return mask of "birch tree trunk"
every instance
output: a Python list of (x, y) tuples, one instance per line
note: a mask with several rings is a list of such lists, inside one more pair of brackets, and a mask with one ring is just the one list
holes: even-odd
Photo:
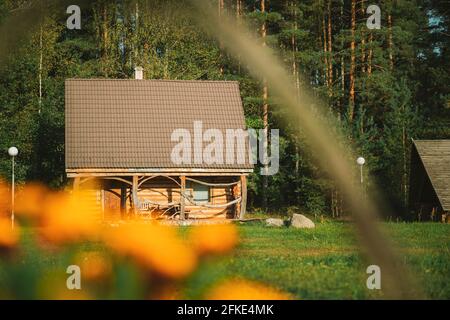
[[(269, 110), (268, 99), (268, 88), (266, 79), (264, 77), (263, 82), (263, 123), (264, 131), (266, 136), (264, 145), (265, 151), (268, 151), (268, 133), (269, 123), (268, 114)], [(263, 208), (267, 210), (268, 202), (268, 177), (266, 173), (263, 177), (263, 198), (262, 200)], [(266, 26), (266, 20), (262, 24), (261, 29), (262, 45), (266, 47), (266, 37), (267, 33)], [(266, 5), (265, 0), (260, 0), (260, 11), (265, 14), (266, 11)], [(268, 171), (268, 164), (264, 164), (264, 172), (267, 173)]]
[[(223, 62), (222, 64), (223, 54), (223, 45), (221, 41), (220, 40), (219, 45), (220, 54), (219, 57), (220, 64), (219, 71), (222, 76), (224, 72)], [(224, 13), (224, 0), (218, 0), (218, 14), (221, 18)]]
[(140, 2), (136, 1), (135, 10), (135, 32), (134, 51), (134, 67), (138, 66), (139, 62), (138, 60), (139, 58), (139, 43), (138, 45), (139, 39), (139, 28), (140, 16), (139, 3)]
[[(288, 1), (286, 6), (290, 7), (292, 16), (294, 20), (293, 23), (293, 29), (294, 31), (291, 36), (292, 72), (293, 78), (295, 82), (296, 94), (297, 101), (299, 102), (300, 90), (300, 82), (298, 66), (297, 61), (297, 55), (298, 49), (296, 37), (297, 32), (298, 28), (297, 17), (297, 8), (295, 5), (294, 1)], [(293, 138), (295, 145), (295, 174), (297, 186), (298, 191), (299, 187), (300, 173), (300, 154), (298, 142), (298, 138), (294, 134)], [(300, 193), (297, 191), (296, 201), (298, 205), (300, 202)]]
[(242, 0), (237, 0), (236, 3), (236, 16), (239, 20), (241, 18), (242, 12)]

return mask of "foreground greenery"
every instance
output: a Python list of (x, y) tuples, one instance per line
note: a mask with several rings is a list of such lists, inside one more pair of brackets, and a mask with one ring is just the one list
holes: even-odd
[[(275, 228), (267, 227), (259, 223), (247, 224), (239, 226), (241, 240), (239, 246), (231, 255), (207, 259), (200, 267), (180, 288), (182, 297), (195, 299), (202, 298), (206, 291), (222, 280), (239, 277), (266, 284), (289, 293), (299, 299), (376, 299), (383, 298), (382, 291), (366, 289), (366, 268), (370, 263), (364, 261), (354, 235), (353, 223), (333, 222), (318, 223), (314, 230), (301, 230), (289, 228)], [(450, 299), (450, 287), (448, 283), (448, 275), (450, 271), (450, 225), (435, 223), (383, 223), (382, 228), (390, 236), (399, 248), (401, 259), (414, 273), (426, 297), (433, 299)], [(33, 298), (30, 281), (36, 272), (52, 270), (64, 286), (66, 275), (65, 270), (71, 262), (70, 253), (58, 254), (54, 250), (47, 253), (35, 254), (32, 240), (35, 230), (28, 230), (25, 234), (24, 241), (28, 251), (20, 265), (13, 268), (13, 273), (7, 276), (3, 273), (4, 269), (0, 263), (0, 283), (12, 286), (20, 293), (22, 298)], [(129, 265), (115, 271), (114, 277), (120, 292), (105, 295), (106, 298), (139, 298), (139, 283), (142, 279), (134, 278), (129, 271)], [(98, 244), (87, 243), (71, 250), (84, 252), (101, 249)], [(189, 233), (189, 229), (182, 229), (183, 234)]]
[[(372, 291), (366, 288), (366, 269), (368, 265), (363, 259), (353, 233), (353, 225), (349, 223), (326, 222), (318, 225), (314, 230), (301, 230), (285, 228), (272, 228), (259, 225), (247, 225), (240, 227), (242, 243), (232, 256), (219, 262), (212, 261), (200, 269), (199, 273), (191, 279), (191, 296), (195, 299), (211, 282), (211, 278), (224, 278), (232, 276), (240, 276), (272, 285), (290, 293), (301, 299), (360, 299), (383, 298), (382, 293), (376, 290)], [(448, 275), (450, 271), (450, 225), (431, 223), (384, 223), (383, 228), (399, 246), (401, 258), (414, 272), (427, 297), (434, 299), (450, 299), (450, 287), (448, 283)]]

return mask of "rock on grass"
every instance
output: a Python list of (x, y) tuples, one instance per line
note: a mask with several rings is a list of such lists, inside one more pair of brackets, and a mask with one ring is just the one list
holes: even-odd
[(292, 218), (291, 219), (291, 227), (296, 228), (315, 228), (315, 226), (314, 222), (303, 215), (299, 214), (293, 214)]
[(284, 221), (283, 219), (275, 218), (269, 218), (265, 220), (267, 226), (276, 227), (281, 227), (285, 225)]

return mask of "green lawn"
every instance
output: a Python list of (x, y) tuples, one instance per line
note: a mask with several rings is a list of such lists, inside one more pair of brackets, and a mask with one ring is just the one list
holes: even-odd
[[(310, 230), (267, 227), (258, 223), (239, 225), (241, 239), (239, 247), (229, 256), (209, 259), (186, 281), (184, 295), (189, 298), (202, 298), (202, 294), (212, 285), (223, 279), (236, 276), (271, 285), (287, 292), (300, 299), (354, 299), (383, 298), (382, 291), (366, 289), (366, 268), (368, 264), (363, 259), (353, 233), (353, 223), (327, 222), (317, 224), (317, 228)], [(401, 259), (414, 272), (422, 289), (429, 298), (438, 299), (450, 299), (450, 285), (448, 281), (450, 273), (450, 225), (435, 223), (382, 223), (382, 228), (389, 234), (400, 249)], [(28, 229), (23, 240), (29, 254), (27, 260), (10, 270), (15, 276), (5, 274), (0, 262), (0, 283), (6, 280), (9, 286), (14, 286), (22, 298), (32, 298), (33, 294), (29, 291), (31, 278), (37, 270), (57, 269), (62, 272), (61, 276), (66, 278), (65, 269), (71, 263), (70, 253), (60, 254), (53, 252), (36, 254), (32, 247), (32, 231)], [(133, 293), (133, 286), (138, 286), (140, 280), (130, 278), (123, 268), (118, 270), (116, 279), (119, 292), (109, 297), (122, 298), (138, 297)], [(72, 250), (89, 250), (102, 248), (97, 244), (87, 243)], [(186, 235), (187, 228), (182, 233)]]
[[(366, 285), (366, 269), (367, 265), (359, 253), (359, 248), (352, 231), (353, 225), (349, 223), (328, 222), (320, 224), (314, 230), (299, 230), (287, 228), (273, 228), (260, 225), (246, 225), (240, 227), (241, 237), (241, 245), (232, 256), (220, 261), (211, 261), (205, 264), (204, 269), (190, 280), (190, 297), (195, 297), (208, 286), (212, 279), (238, 275), (250, 279), (266, 283), (286, 291), (301, 299), (355, 299), (382, 298), (382, 293), (378, 290), (367, 290)], [(450, 299), (450, 285), (448, 281), (450, 274), (450, 225), (434, 223), (383, 223), (382, 226), (400, 248), (401, 258), (413, 271), (427, 297), (437, 299)]]

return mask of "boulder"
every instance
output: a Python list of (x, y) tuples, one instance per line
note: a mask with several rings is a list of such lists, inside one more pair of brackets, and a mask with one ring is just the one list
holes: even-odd
[(303, 215), (301, 214), (293, 214), (292, 218), (291, 219), (291, 226), (295, 228), (315, 228), (315, 226), (314, 222)]
[(265, 220), (267, 226), (276, 227), (281, 227), (285, 225), (285, 224), (283, 219), (275, 218), (269, 218)]

